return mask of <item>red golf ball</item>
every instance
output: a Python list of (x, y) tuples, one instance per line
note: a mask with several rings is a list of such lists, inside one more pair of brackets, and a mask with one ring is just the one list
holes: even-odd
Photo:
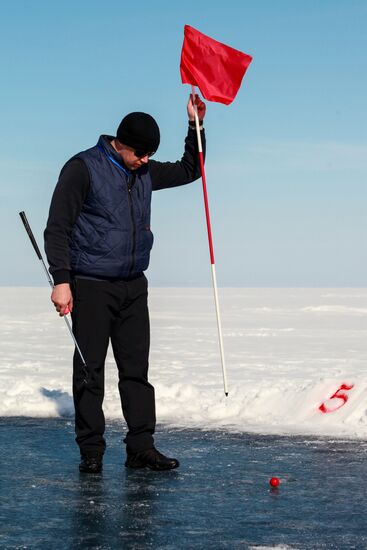
[(269, 482), (271, 486), (272, 487), (274, 488), (279, 486), (280, 482), (278, 478), (276, 477), (272, 477)]

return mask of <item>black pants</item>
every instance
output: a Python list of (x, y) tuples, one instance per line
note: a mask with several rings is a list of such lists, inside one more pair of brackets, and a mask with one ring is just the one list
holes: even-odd
[(150, 336), (149, 317), (147, 302), (147, 280), (144, 275), (139, 278), (128, 282), (121, 281), (115, 282), (76, 278), (73, 283), (74, 306), (72, 316), (74, 333), (87, 365), (88, 374), (87, 383), (83, 388), (83, 376), (82, 364), (79, 354), (75, 350), (73, 365), (73, 390), (75, 410), (75, 422), (76, 440), (82, 453), (104, 452), (106, 444), (104, 438), (105, 422), (102, 406), (104, 395), (104, 365), (110, 338), (119, 374), (119, 389), (123, 413), (129, 430), (124, 440), (130, 452), (138, 452), (152, 447), (155, 424), (155, 408), (154, 387), (148, 383), (148, 363)]

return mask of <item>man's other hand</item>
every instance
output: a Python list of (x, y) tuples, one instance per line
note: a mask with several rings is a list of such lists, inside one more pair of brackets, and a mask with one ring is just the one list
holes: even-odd
[(63, 283), (55, 286), (52, 292), (51, 296), (51, 300), (60, 316), (63, 316), (72, 311), (73, 307), (73, 299), (72, 294), (69, 283)]

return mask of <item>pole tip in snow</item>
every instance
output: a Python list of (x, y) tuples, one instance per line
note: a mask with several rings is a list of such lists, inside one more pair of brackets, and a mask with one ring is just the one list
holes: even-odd
[(228, 397), (228, 392), (225, 392), (225, 396)]

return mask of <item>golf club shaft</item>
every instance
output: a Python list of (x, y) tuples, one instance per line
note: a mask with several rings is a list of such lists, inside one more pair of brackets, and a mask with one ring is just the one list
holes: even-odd
[[(19, 214), (33, 247), (36, 253), (38, 258), (42, 264), (42, 265), (51, 288), (54, 288), (54, 284), (44, 261), (41, 253), (32, 231), (24, 211), (20, 211)], [(85, 368), (86, 368), (86, 363), (83, 356), (72, 330), (70, 323), (68, 318), (64, 315), (64, 319), (71, 336)]]

